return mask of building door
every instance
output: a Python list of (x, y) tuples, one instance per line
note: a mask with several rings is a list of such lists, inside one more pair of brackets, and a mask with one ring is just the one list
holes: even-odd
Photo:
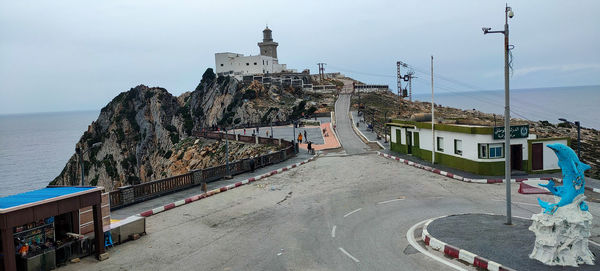
[(407, 148), (407, 152), (408, 154), (412, 154), (412, 132), (408, 131), (406, 131), (406, 138)]
[(532, 146), (532, 158), (531, 156), (532, 162), (532, 170), (542, 170), (543, 168), (543, 143), (533, 143)]
[(522, 170), (522, 162), (523, 158), (522, 153), (522, 144), (517, 144), (519, 145), (511, 145), (511, 169), (514, 170)]

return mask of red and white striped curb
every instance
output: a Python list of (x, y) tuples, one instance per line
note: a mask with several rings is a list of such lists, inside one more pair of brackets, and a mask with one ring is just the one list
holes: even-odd
[[(401, 162), (408, 165), (428, 171), (451, 178), (461, 181), (475, 183), (489, 184), (500, 183), (504, 183), (504, 179), (473, 179), (464, 177), (448, 172), (424, 165), (408, 160), (404, 159), (391, 155), (383, 153), (378, 151), (377, 154), (383, 157)], [(515, 179), (511, 179), (511, 183), (517, 183), (529, 180), (549, 180), (552, 178), (517, 178)]]
[(422, 232), (422, 239), (428, 247), (429, 246), (435, 250), (442, 252), (449, 257), (456, 258), (474, 266), (480, 268), (487, 270), (494, 271), (500, 271), (507, 270), (505, 271), (515, 270), (495, 262), (479, 256), (468, 251), (452, 246), (441, 241), (433, 237), (429, 234), (427, 230), (427, 226), (434, 220), (432, 219), (427, 222), (424, 226)]
[(287, 166), (276, 170), (271, 171), (267, 173), (250, 178), (236, 183), (225, 186), (208, 191), (202, 194), (192, 196), (163, 206), (157, 207), (147, 211), (140, 213), (139, 216), (148, 217), (164, 211), (172, 209), (179, 206), (183, 205), (224, 192), (256, 181), (262, 179), (266, 178), (271, 176), (291, 169), (307, 163), (314, 160), (318, 155), (317, 154), (306, 160), (293, 164)]

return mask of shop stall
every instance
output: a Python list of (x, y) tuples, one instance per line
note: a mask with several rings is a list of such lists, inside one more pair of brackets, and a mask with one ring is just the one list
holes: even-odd
[[(49, 270), (73, 257), (80, 257), (88, 255), (95, 250), (97, 258), (104, 253), (104, 243), (103, 226), (101, 210), (102, 194), (102, 187), (48, 187), (46, 188), (1, 198), (0, 199), (0, 243), (2, 244), (0, 252), (0, 270)], [(92, 206), (94, 234), (86, 236), (79, 234), (80, 225), (79, 216), (80, 209)]]

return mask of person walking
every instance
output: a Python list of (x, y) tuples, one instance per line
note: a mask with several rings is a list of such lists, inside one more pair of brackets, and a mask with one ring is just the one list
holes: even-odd
[(308, 142), (307, 133), (305, 129), (304, 131), (304, 138), (305, 142)]
[(303, 137), (301, 132), (299, 132), (298, 136), (297, 140), (298, 138), (298, 143), (302, 143), (302, 141)]

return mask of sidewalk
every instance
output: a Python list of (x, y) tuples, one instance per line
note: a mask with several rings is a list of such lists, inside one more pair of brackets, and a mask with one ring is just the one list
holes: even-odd
[[(111, 211), (111, 217), (118, 220), (126, 218), (133, 215), (139, 214), (148, 210), (190, 197), (196, 195), (202, 194), (201, 186), (197, 186), (189, 189), (166, 195), (153, 199), (128, 206), (117, 210)], [(255, 172), (249, 172), (234, 176), (234, 178), (227, 180), (223, 179), (218, 181), (212, 182), (207, 184), (207, 190), (210, 190), (239, 182), (255, 176), (265, 174), (283, 167), (303, 161), (313, 156), (306, 152), (301, 150), (296, 156), (280, 163), (274, 164), (255, 170)]]
[[(506, 216), (485, 214), (462, 214), (460, 215), (453, 215), (435, 219), (424, 226), (422, 237), (426, 244), (453, 258), (458, 258), (481, 269), (494, 270), (512, 269), (519, 270), (598, 270), (599, 266), (582, 265), (577, 267), (547, 266), (536, 260), (529, 259), (529, 254), (532, 252), (535, 240), (535, 234), (527, 229), (532, 224), (531, 220), (513, 217), (513, 225), (505, 225)], [(589, 248), (596, 256), (600, 255), (600, 247), (590, 243)]]
[(367, 126), (368, 126), (368, 122), (364, 122), (364, 115), (359, 117), (357, 111), (351, 111), (353, 121), (355, 126), (358, 121), (359, 123), (358, 127), (357, 128), (367, 140), (379, 142), (384, 148), (385, 150), (389, 150), (390, 148), (390, 144), (389, 142), (385, 142), (384, 138), (377, 139), (377, 134), (374, 132), (369, 130)]
[[(333, 149), (340, 148), (341, 146), (334, 131), (331, 128), (331, 126), (329, 122), (325, 123), (321, 123), (321, 131), (325, 129), (325, 134), (322, 134), (322, 139), (323, 137), (324, 143), (322, 144), (314, 144), (317, 142), (313, 142), (312, 147), (314, 149), (317, 151), (322, 150)], [(307, 149), (307, 144), (303, 143), (302, 143), (298, 145), (302, 149)]]

